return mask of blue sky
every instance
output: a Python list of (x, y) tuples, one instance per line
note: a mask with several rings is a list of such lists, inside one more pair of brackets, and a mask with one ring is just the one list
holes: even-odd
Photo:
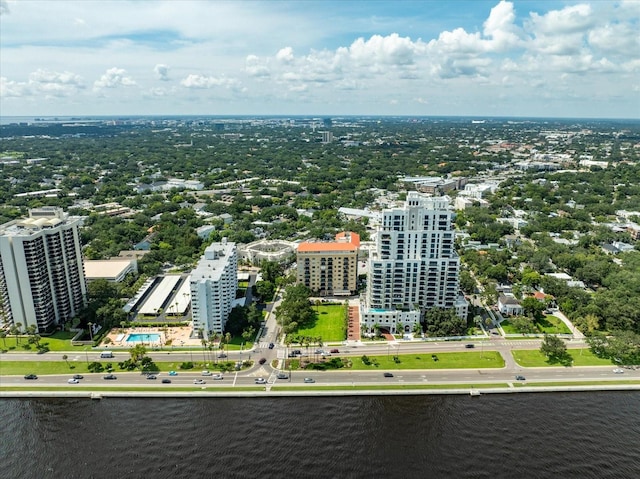
[(455, 0), (444, 1), (328, 0), (273, 1), (107, 0), (0, 0), (0, 112), (1, 116), (36, 115), (203, 114), (404, 115), (443, 115), (640, 118), (640, 0), (543, 1)]

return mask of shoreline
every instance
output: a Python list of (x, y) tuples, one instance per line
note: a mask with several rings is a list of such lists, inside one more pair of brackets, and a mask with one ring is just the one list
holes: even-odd
[(0, 391), (0, 399), (15, 398), (84, 398), (93, 400), (111, 398), (230, 398), (293, 397), (328, 397), (335, 396), (339, 397), (358, 396), (404, 396), (427, 395), (458, 395), (479, 396), (487, 394), (543, 393), (566, 392), (615, 391), (640, 391), (640, 384), (631, 384), (556, 386), (536, 386), (476, 388), (463, 387), (459, 388), (425, 389), (398, 389), (380, 390), (372, 389), (350, 390), (320, 390), (306, 389), (298, 391), (289, 390), (223, 391), (128, 391), (124, 390), (112, 391), (39, 391), (35, 390), (15, 391)]

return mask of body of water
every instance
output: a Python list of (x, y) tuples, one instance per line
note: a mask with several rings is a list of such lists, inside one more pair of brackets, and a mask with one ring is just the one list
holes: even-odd
[(0, 399), (0, 478), (111, 478), (322, 478), (640, 478), (640, 395), (636, 392), (597, 392), (466, 396), (399, 396), (314, 398), (104, 399), (98, 402), (85, 399)]

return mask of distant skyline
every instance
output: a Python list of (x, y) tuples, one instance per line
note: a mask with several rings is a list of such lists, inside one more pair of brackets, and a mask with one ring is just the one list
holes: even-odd
[(483, 0), (419, 1), (306, 0), (294, 1), (149, 1), (0, 0), (0, 116), (160, 115), (376, 115), (640, 118), (640, 0), (606, 1), (487, 1)]

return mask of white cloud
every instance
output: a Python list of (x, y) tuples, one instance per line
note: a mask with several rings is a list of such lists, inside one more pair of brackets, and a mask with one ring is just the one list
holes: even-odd
[(29, 94), (29, 89), (27, 84), (23, 82), (10, 81), (5, 77), (0, 77), (0, 98), (19, 98), (25, 96)]
[(179, 83), (186, 88), (195, 89), (207, 89), (219, 86), (227, 88), (233, 88), (239, 86), (237, 80), (221, 77), (206, 76), (195, 74), (190, 74)]
[(294, 57), (293, 50), (291, 47), (284, 47), (277, 52), (276, 57), (277, 60), (283, 63), (288, 64), (292, 63), (294, 61)]
[(502, 0), (498, 5), (491, 9), (490, 15), (484, 23), (484, 36), (492, 38), (491, 46), (493, 50), (502, 51), (517, 46), (521, 43), (520, 38), (522, 34), (521, 29), (514, 24), (515, 18), (515, 12), (513, 3)]
[(79, 90), (85, 88), (84, 82), (80, 76), (71, 72), (57, 72), (40, 69), (29, 75), (29, 82), (35, 91), (43, 93), (48, 96), (61, 97), (69, 96), (75, 94)]
[(168, 75), (169, 73), (169, 66), (164, 64), (156, 64), (154, 68), (154, 71), (158, 79), (162, 81), (169, 81), (170, 79)]
[(94, 89), (111, 88), (115, 88), (119, 86), (135, 86), (136, 84), (135, 80), (126, 74), (126, 70), (114, 67), (107, 70), (100, 78), (94, 82)]
[(247, 55), (245, 62), (245, 70), (250, 76), (255, 77), (268, 77), (270, 74), (269, 68), (267, 66), (258, 56), (254, 55)]

